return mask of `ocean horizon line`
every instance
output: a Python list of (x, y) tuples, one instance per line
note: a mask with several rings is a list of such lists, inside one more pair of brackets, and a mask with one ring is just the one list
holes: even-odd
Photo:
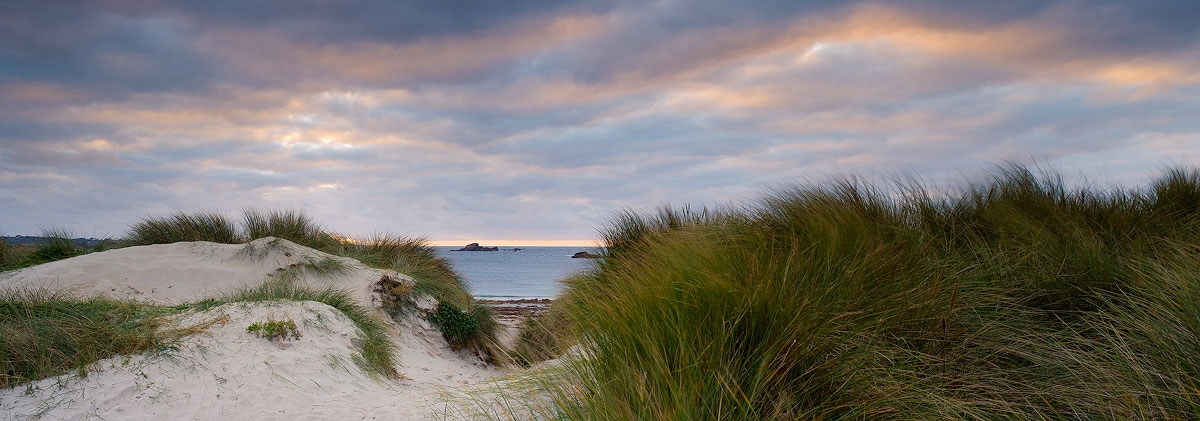
[(461, 247), (473, 243), (477, 243), (481, 246), (489, 247), (493, 246), (498, 247), (588, 247), (592, 248), (603, 247), (598, 240), (509, 240), (501, 239), (497, 240), (479, 239), (477, 240), (429, 240), (429, 244), (436, 246), (456, 246)]

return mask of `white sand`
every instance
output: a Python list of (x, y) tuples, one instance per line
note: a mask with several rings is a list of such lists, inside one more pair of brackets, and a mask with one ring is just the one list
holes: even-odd
[[(207, 311), (187, 313), (172, 320), (171, 327), (202, 327), (203, 332), (182, 338), (171, 351), (110, 358), (93, 365), (85, 378), (72, 373), (0, 391), (0, 419), (259, 419), (426, 419), (446, 410), (441, 394), (460, 391), (512, 373), (483, 364), (478, 358), (451, 351), (436, 329), (415, 314), (397, 323), (376, 309), (379, 302), (370, 289), (384, 274), (411, 282), (405, 275), (368, 268), (354, 260), (331, 256), (284, 240), (260, 239), (248, 245), (226, 245), (202, 242), (136, 247), (104, 251), (0, 275), (0, 289), (39, 287), (68, 290), (78, 295), (104, 294), (162, 304), (175, 304), (202, 299), (241, 287), (254, 286), (291, 265), (331, 258), (342, 260), (348, 270), (332, 276), (303, 275), (298, 281), (316, 286), (331, 285), (344, 290), (386, 320), (398, 348), (400, 380), (374, 379), (353, 363), (358, 330), (350, 320), (334, 308), (315, 302), (230, 303)], [(255, 336), (245, 330), (251, 323), (290, 318), (298, 325), (301, 338), (277, 342)], [(416, 305), (429, 310), (436, 304), (428, 297), (419, 298)]]

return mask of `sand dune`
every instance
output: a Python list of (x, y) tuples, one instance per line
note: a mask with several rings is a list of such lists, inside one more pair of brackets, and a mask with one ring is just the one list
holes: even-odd
[[(232, 289), (254, 285), (287, 268), (326, 259), (339, 259), (347, 270), (328, 276), (305, 274), (297, 282), (345, 289), (363, 305), (376, 310), (387, 323), (398, 349), (400, 381), (371, 377), (353, 362), (358, 329), (344, 314), (327, 305), (315, 302), (231, 303), (207, 310), (184, 313), (171, 320), (166, 327), (193, 328), (200, 332), (186, 337), (164, 352), (112, 358), (95, 363), (85, 378), (72, 373), (0, 391), (0, 418), (15, 419), (38, 417), (53, 419), (423, 419), (440, 412), (441, 394), (475, 386), (511, 372), (483, 364), (478, 358), (452, 351), (434, 327), (416, 315), (395, 322), (380, 311), (370, 287), (384, 275), (409, 280), (405, 275), (369, 268), (356, 261), (329, 255), (283, 240), (267, 238), (243, 246), (199, 242), (133, 247), (91, 254), (0, 275), (0, 288), (27, 287), (66, 289), (78, 295), (101, 294), (162, 304), (176, 304), (213, 296)], [(246, 332), (251, 323), (286, 318), (294, 320), (302, 337), (283, 341), (271, 341)], [(431, 309), (436, 305), (430, 297), (416, 298), (418, 308)]]

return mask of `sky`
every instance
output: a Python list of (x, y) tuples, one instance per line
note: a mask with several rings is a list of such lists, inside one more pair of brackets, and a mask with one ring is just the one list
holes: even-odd
[(80, 236), (120, 237), (139, 219), (179, 211), (214, 210), (233, 216), (250, 207), (303, 210), (326, 227), (353, 237), (385, 232), (424, 237), (446, 244), (584, 244), (596, 242), (596, 230), (622, 209), (649, 210), (665, 205), (717, 206), (753, 200), (773, 188), (849, 175), (884, 180), (904, 174), (938, 185), (969, 181), (1004, 161), (1037, 162), (1099, 186), (1144, 184), (1168, 167), (1200, 164), (1200, 1), (1173, 1), (672, 1), (327, 1), (323, 0), (83, 1), (0, 1), (0, 233), (34, 235), (44, 228), (63, 227)]

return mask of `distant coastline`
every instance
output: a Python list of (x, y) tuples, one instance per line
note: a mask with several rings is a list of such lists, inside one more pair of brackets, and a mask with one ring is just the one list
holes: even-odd
[[(0, 240), (14, 246), (34, 246), (46, 243), (51, 238), (42, 236), (34, 236), (16, 235), (14, 236), (0, 236)], [(86, 247), (94, 247), (105, 241), (105, 239), (89, 238), (72, 238), (71, 241)]]

